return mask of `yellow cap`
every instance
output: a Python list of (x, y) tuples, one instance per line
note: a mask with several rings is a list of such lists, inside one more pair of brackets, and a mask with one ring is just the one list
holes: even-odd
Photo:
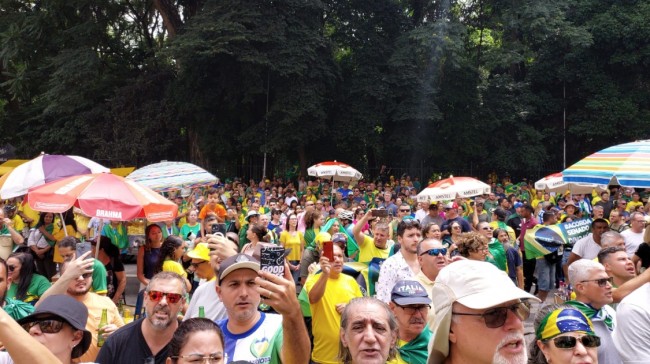
[(210, 251), (208, 247), (207, 243), (198, 243), (194, 248), (194, 249), (188, 252), (187, 256), (194, 259), (198, 259), (208, 261), (210, 261), (210, 257), (209, 255)]

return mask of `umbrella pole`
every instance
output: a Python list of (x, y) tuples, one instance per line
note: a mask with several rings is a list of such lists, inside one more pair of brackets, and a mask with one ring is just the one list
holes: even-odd
[(99, 250), (101, 237), (101, 234), (103, 230), (104, 220), (100, 218), (100, 222), (98, 231), (98, 235), (95, 237), (96, 241), (96, 244), (95, 257), (98, 257)]
[(65, 236), (67, 237), (68, 235), (66, 227), (64, 218), (62, 213), (60, 213), (61, 223), (62, 221), (62, 227), (64, 231)]

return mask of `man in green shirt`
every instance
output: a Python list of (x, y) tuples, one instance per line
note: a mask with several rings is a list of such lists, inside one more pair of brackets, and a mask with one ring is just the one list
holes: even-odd
[[(91, 256), (89, 259), (93, 259), (93, 267), (91, 291), (103, 296), (107, 295), (107, 273), (104, 264)], [(76, 250), (77, 244), (81, 242), (76, 237), (68, 236), (57, 242), (59, 252), (63, 259), (68, 262), (76, 259)]]

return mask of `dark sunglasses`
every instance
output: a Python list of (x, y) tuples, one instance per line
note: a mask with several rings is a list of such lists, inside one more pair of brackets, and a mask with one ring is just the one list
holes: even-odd
[(195, 268), (196, 268), (200, 265), (208, 262), (206, 261), (202, 261), (197, 263), (193, 262), (190, 265)]
[(581, 281), (581, 283), (588, 282), (597, 282), (598, 286), (601, 287), (605, 287), (608, 282), (612, 287), (613, 285), (613, 277), (607, 277), (609, 278), (605, 278), (590, 280), (585, 280)]
[(410, 213), (411, 210), (409, 209), (401, 209), (398, 211), (402, 212), (406, 212)]
[(599, 347), (601, 342), (599, 337), (594, 335), (586, 335), (579, 337), (570, 336), (559, 336), (552, 339), (556, 347), (562, 349), (573, 349), (577, 345), (577, 341), (580, 341), (584, 347), (589, 348), (594, 348)]
[(507, 319), (508, 311), (512, 311), (522, 322), (529, 318), (530, 314), (530, 305), (525, 301), (506, 307), (499, 307), (488, 310), (481, 314), (463, 313), (451, 312), (454, 314), (468, 316), (481, 316), (484, 320), (486, 327), (491, 328), (498, 328), (503, 326)]
[(446, 255), (447, 253), (447, 248), (432, 248), (434, 249), (430, 249), (420, 254), (420, 256), (427, 254), (432, 256), (436, 256), (441, 255), (439, 254)]
[(174, 304), (180, 301), (182, 297), (182, 295), (177, 293), (169, 293), (157, 291), (150, 291), (149, 290), (148, 295), (151, 300), (155, 302), (159, 302), (162, 298), (166, 296), (169, 303)]
[(59, 319), (41, 319), (43, 320), (34, 321), (26, 323), (21, 325), (25, 330), (29, 332), (32, 327), (39, 324), (40, 332), (45, 333), (52, 334), (60, 332), (63, 326), (63, 321)]

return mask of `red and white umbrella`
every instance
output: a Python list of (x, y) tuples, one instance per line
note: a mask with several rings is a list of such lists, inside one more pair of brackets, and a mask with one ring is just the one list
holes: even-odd
[(583, 194), (590, 193), (595, 189), (599, 192), (607, 190), (607, 185), (588, 183), (570, 182), (564, 181), (562, 172), (558, 172), (547, 176), (539, 180), (535, 184), (535, 190), (542, 190), (548, 192), (564, 193), (567, 191), (577, 194)]
[(97, 173), (109, 173), (109, 169), (91, 160), (79, 156), (59, 155), (53, 155), (43, 154), (17, 167), (0, 179), (0, 195), (3, 199), (7, 199), (25, 195), (30, 187), (31, 188), (66, 177), (84, 174)]
[(417, 200), (420, 202), (430, 202), (452, 200), (458, 197), (466, 198), (490, 193), (490, 186), (485, 183), (470, 177), (448, 177), (450, 178), (440, 180), (431, 184), (421, 191), (417, 196)]
[(60, 213), (65, 211), (74, 206), (79, 208), (88, 216), (102, 218), (117, 221), (126, 221), (138, 218), (145, 218), (149, 221), (156, 222), (170, 220), (176, 217), (178, 210), (178, 206), (154, 191), (133, 181), (108, 173), (99, 173), (74, 176), (58, 180), (29, 190), (27, 197), (30, 207), (37, 211)]
[(307, 171), (309, 176), (324, 178), (329, 178), (335, 181), (356, 181), (362, 179), (362, 174), (354, 168), (344, 163), (336, 161), (328, 161), (319, 163), (309, 167)]

